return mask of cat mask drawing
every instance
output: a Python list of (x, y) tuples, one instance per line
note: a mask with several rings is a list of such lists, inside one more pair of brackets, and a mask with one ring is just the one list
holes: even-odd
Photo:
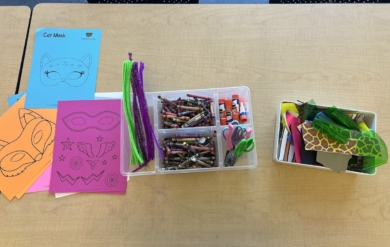
[(65, 83), (72, 87), (79, 87), (83, 85), (86, 81), (88, 77), (90, 68), (92, 63), (92, 58), (90, 54), (87, 54), (80, 59), (70, 58), (64, 58), (52, 59), (52, 57), (45, 53), (42, 57), (40, 63), (41, 70), (40, 73), (40, 78), (41, 82), (44, 86), (51, 87), (57, 85), (61, 83)]

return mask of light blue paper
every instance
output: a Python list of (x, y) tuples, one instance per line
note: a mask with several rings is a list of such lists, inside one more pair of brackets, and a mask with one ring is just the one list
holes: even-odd
[(27, 91), (25, 106), (27, 108), (57, 108), (58, 101), (63, 100), (93, 100), (95, 92), (100, 48), (101, 37), (102, 33), (100, 29), (69, 29), (47, 28), (42, 28), (37, 30), (35, 40), (33, 57)]
[(8, 97), (8, 106), (10, 107), (14, 105), (25, 93), (26, 92), (21, 92), (15, 95), (12, 95)]

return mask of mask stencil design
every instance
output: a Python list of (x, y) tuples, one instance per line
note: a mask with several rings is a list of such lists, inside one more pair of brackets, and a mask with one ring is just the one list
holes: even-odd
[[(19, 117), (20, 123), (23, 129), (20, 135), (13, 141), (9, 143), (3, 140), (0, 140), (0, 170), (3, 176), (10, 177), (14, 177), (23, 173), (27, 168), (43, 158), (43, 156), (48, 147), (54, 141), (55, 128), (55, 124), (52, 122), (45, 119), (37, 113), (28, 109), (21, 108), (19, 111)], [(23, 145), (24, 149), (18, 149)], [(22, 143), (28, 143), (27, 146)]]
[(41, 70), (40, 73), (40, 79), (42, 84), (47, 87), (52, 87), (64, 83), (72, 87), (79, 87), (83, 85), (87, 80), (92, 62), (92, 58), (90, 54), (87, 54), (79, 59), (73, 58), (62, 58), (54, 59), (49, 55), (45, 53), (42, 57), (40, 63)]

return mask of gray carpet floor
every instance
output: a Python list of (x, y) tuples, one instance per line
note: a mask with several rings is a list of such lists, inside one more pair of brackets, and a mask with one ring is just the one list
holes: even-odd
[(29, 6), (32, 10), (34, 6), (40, 3), (87, 3), (87, 0), (0, 0), (0, 6), (18, 6), (20, 5), (25, 6)]
[[(34, 6), (40, 3), (87, 3), (87, 0), (0, 0), (0, 6), (16, 6), (20, 5), (29, 6), (33, 10)], [(270, 1), (268, 0), (199, 0), (200, 5), (201, 4), (224, 4), (228, 3), (239, 4), (256, 4), (267, 3)]]

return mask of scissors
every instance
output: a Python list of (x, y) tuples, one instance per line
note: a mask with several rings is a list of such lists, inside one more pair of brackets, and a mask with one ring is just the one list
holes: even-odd
[(252, 130), (252, 128), (246, 128), (239, 125), (235, 125), (229, 124), (228, 128), (225, 128), (222, 133), (225, 140), (226, 140), (227, 144), (227, 150), (232, 150), (240, 141), (244, 139), (248, 139), (250, 137)]
[(227, 151), (224, 162), (224, 166), (234, 166), (235, 160), (239, 157), (245, 152), (249, 152), (253, 150), (255, 146), (254, 138), (250, 138), (252, 128), (247, 128), (237, 125), (229, 124), (228, 128), (223, 130), (223, 136), (226, 140), (227, 146)]

